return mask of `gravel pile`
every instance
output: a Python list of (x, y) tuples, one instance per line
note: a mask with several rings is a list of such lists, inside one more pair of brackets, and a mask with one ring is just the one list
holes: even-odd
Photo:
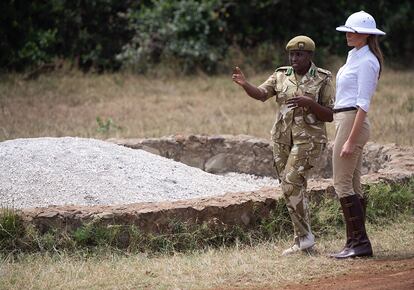
[(0, 142), (0, 207), (24, 208), (31, 207), (44, 207), (50, 205), (97, 205), (126, 204), (138, 202), (154, 202), (180, 200), (192, 198), (221, 195), (228, 192), (251, 191), (266, 186), (278, 186), (277, 180), (270, 178), (261, 178), (250, 175), (233, 173), (222, 176), (207, 173), (199, 169), (141, 150), (132, 149), (99, 140), (80, 138), (66, 137), (62, 138), (41, 138), (19, 139)]

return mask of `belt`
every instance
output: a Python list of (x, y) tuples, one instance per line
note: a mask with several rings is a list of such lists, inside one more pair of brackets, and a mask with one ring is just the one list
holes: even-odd
[(358, 109), (355, 107), (343, 107), (345, 108), (333, 109), (333, 113), (337, 113), (356, 110)]

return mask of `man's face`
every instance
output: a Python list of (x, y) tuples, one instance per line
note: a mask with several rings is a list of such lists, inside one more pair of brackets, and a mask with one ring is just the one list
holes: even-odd
[(301, 74), (305, 74), (309, 68), (311, 61), (312, 57), (312, 53), (311, 51), (299, 50), (292, 50), (290, 51), (289, 52), (289, 60), (290, 64), (297, 73)]

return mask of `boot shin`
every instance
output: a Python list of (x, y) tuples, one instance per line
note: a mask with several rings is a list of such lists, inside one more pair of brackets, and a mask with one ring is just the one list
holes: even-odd
[(361, 200), (355, 195), (350, 196), (346, 197), (340, 199), (341, 207), (345, 218), (347, 235), (347, 240), (345, 245), (342, 251), (331, 256), (340, 259), (356, 257), (365, 257), (373, 255), (371, 244), (368, 237), (366, 233), (365, 224), (365, 209), (363, 203), (365, 203), (365, 200)]

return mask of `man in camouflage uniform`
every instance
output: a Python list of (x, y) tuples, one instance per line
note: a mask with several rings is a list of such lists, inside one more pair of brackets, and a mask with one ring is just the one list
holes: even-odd
[(310, 249), (315, 243), (313, 235), (311, 231), (307, 195), (306, 197), (307, 175), (323, 151), (327, 140), (325, 122), (331, 122), (333, 118), (332, 110), (334, 102), (334, 91), (331, 74), (329, 71), (316, 67), (312, 60), (315, 44), (311, 38), (304, 36), (297, 36), (289, 41), (286, 48), (289, 54), (289, 61), (291, 66), (279, 67), (259, 88), (247, 82), (241, 70), (237, 67), (233, 71), (233, 81), (243, 87), (247, 94), (254, 99), (265, 101), (274, 96), (280, 108), (271, 132), (273, 144), (274, 165), (278, 175), (294, 229), (294, 245), (282, 253), (285, 255)]

